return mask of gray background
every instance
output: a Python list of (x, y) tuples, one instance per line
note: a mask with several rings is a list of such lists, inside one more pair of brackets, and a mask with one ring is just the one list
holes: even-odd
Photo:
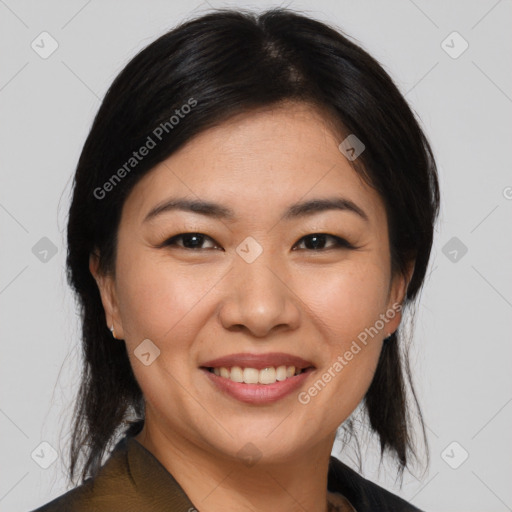
[[(412, 362), (425, 415), (432, 459), (427, 475), (406, 473), (401, 491), (384, 467), (378, 472), (373, 444), (365, 455), (365, 474), (427, 511), (512, 511), (512, 385), (510, 332), (512, 313), (512, 199), (511, 144), (512, 138), (511, 1), (356, 1), (224, 2), (209, 0), (213, 7), (234, 5), (259, 9), (282, 4), (336, 24), (378, 59), (394, 79), (422, 121), (439, 163), (443, 203), (430, 269), (417, 318)], [(1, 228), (0, 291), (1, 386), (0, 391), (0, 510), (27, 511), (66, 491), (65, 469), (71, 405), (76, 391), (80, 356), (77, 309), (65, 281), (65, 230), (71, 178), (94, 115), (109, 84), (134, 53), (185, 18), (209, 11), (208, 3), (196, 1), (95, 1), (39, 2), (0, 0), (0, 103), (2, 114), (0, 128), (1, 156), (0, 223)], [(46, 30), (59, 46), (46, 60), (32, 49), (31, 43), (51, 49), (49, 36), (38, 36)], [(470, 46), (460, 56), (464, 41), (451, 33), (456, 30)], [(350, 463), (349, 451), (340, 457)], [(339, 456), (339, 444), (332, 453)]]

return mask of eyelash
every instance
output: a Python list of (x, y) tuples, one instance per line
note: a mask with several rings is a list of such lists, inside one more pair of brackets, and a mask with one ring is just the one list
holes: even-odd
[[(335, 245), (331, 247), (320, 249), (309, 249), (309, 251), (316, 252), (320, 252), (332, 249), (349, 249), (354, 250), (358, 248), (343, 238), (325, 233), (313, 233), (300, 238), (296, 245), (302, 241), (311, 237), (324, 237), (332, 239), (335, 243)], [(167, 247), (174, 246), (183, 249), (192, 251), (209, 250), (214, 248), (201, 249), (184, 247), (176, 244), (176, 240), (182, 239), (186, 236), (202, 237), (203, 242), (208, 239), (215, 243), (215, 241), (210, 237), (201, 233), (195, 233), (192, 232), (188, 233), (184, 233), (173, 236), (162, 243), (159, 247)]]

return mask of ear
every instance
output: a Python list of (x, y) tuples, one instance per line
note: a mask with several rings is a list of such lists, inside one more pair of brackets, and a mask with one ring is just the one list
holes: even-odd
[[(393, 334), (398, 328), (402, 318), (402, 305), (406, 295), (408, 287), (414, 271), (415, 266), (415, 262), (411, 261), (407, 266), (406, 272), (402, 273), (396, 274), (391, 281), (388, 297), (387, 311), (390, 311), (389, 317), (390, 319), (385, 328), (385, 334)], [(395, 312), (392, 317), (391, 311)]]
[(96, 252), (91, 252), (89, 260), (89, 268), (98, 286), (105, 313), (105, 320), (109, 329), (113, 325), (116, 338), (119, 339), (123, 339), (124, 335), (119, 310), (114, 278), (109, 274), (104, 274), (99, 271), (99, 254)]

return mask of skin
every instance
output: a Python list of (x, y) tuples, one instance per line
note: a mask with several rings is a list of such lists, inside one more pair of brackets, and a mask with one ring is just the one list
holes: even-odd
[[(382, 200), (358, 175), (337, 147), (344, 138), (321, 110), (306, 104), (287, 103), (242, 114), (197, 136), (142, 178), (130, 193), (123, 207), (119, 233), (115, 276), (98, 274), (98, 258), (91, 254), (90, 267), (100, 289), (108, 326), (113, 324), (116, 337), (125, 341), (132, 366), (146, 401), (146, 425), (136, 439), (162, 463), (201, 511), (326, 511), (328, 463), (338, 426), (354, 411), (372, 381), (384, 337), (399, 328), (400, 312), (306, 405), (298, 402), (297, 391), (270, 405), (245, 404), (218, 391), (198, 368), (203, 362), (232, 353), (288, 352), (312, 362), (316, 369), (299, 391), (305, 391), (350, 348), (353, 339), (403, 299), (410, 274), (392, 276), (386, 214)], [(235, 220), (216, 219), (193, 212), (167, 211), (144, 223), (147, 212), (170, 197), (207, 200), (233, 209)], [(282, 213), (295, 202), (336, 196), (351, 200), (367, 214), (368, 222), (351, 211), (328, 210), (288, 220), (280, 220)], [(162, 351), (152, 364), (146, 367), (133, 353), (143, 339), (150, 339)], [(250, 235), (263, 249), (262, 255), (249, 264), (235, 250)], [(173, 246), (158, 246), (174, 235), (193, 232), (208, 235), (197, 248), (180, 238)], [(308, 234), (324, 233), (345, 239), (358, 248), (338, 247), (330, 236), (315, 249)], [(260, 459), (249, 467), (237, 453), (249, 442), (256, 446)]]

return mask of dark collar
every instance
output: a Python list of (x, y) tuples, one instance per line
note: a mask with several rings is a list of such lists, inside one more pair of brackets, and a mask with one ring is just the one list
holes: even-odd
[(422, 512), (409, 503), (372, 482), (363, 477), (355, 471), (344, 464), (332, 455), (330, 459), (328, 477), (328, 490), (334, 492), (338, 492), (346, 497), (358, 512)]
[(156, 499), (166, 505), (163, 509), (172, 510), (178, 512), (186, 512), (196, 509), (181, 487), (172, 475), (160, 462), (156, 457), (133, 437), (125, 437), (116, 445), (115, 450), (126, 451), (128, 470), (133, 484), (136, 488), (137, 494), (141, 494), (141, 502), (154, 502)]

